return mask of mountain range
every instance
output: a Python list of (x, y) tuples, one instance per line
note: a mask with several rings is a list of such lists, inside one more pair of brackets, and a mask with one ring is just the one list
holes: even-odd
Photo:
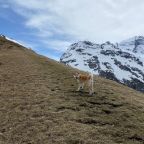
[(60, 62), (82, 70), (87, 71), (106, 78), (109, 79), (113, 80), (126, 85), (139, 91), (140, 91), (144, 92), (144, 37), (142, 36), (136, 36), (129, 39), (123, 41), (119, 43), (112, 43), (108, 41), (102, 44), (96, 44), (89, 41), (82, 41), (72, 44), (67, 50), (60, 58)]

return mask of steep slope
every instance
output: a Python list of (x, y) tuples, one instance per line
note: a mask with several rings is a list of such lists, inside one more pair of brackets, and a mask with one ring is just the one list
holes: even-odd
[(85, 71), (93, 72), (93, 73), (118, 82), (123, 83), (130, 87), (140, 91), (144, 92), (144, 69), (143, 65), (144, 57), (142, 55), (144, 51), (144, 39), (143, 37), (139, 37), (135, 43), (134, 38), (133, 38), (129, 40), (121, 42), (122, 43), (116, 44), (116, 45), (109, 42), (100, 45), (98, 44), (94, 44), (90, 42), (86, 41), (79, 42), (71, 45), (68, 49), (62, 56), (60, 59), (60, 62)]
[(144, 95), (129, 88), (112, 81), (98, 77), (94, 77), (95, 82), (94, 87), (96, 93), (94, 96), (90, 97), (87, 92), (79, 93), (75, 92), (77, 85), (72, 76), (77, 70), (36, 54), (32, 51), (20, 46), (3, 38), (0, 38), (0, 117), (0, 144), (7, 144), (68, 144), (113, 144), (119, 143), (128, 144), (144, 144)]

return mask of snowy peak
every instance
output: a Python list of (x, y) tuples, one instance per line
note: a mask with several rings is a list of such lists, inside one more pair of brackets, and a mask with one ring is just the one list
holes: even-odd
[(15, 43), (25, 47), (24, 45), (17, 41), (2, 34), (0, 36), (1, 37)]
[(89, 49), (93, 48), (91, 49), (101, 46), (99, 44), (95, 44), (91, 42), (87, 41), (80, 41), (77, 43), (75, 43), (70, 46), (71, 51), (72, 50), (76, 49), (74, 50), (79, 49)]
[[(136, 40), (133, 38), (130, 39), (122, 42), (118, 44), (114, 44), (108, 41), (108, 42), (101, 44), (95, 44), (91, 42), (87, 41), (81, 41), (77, 43), (72, 44), (62, 56), (61, 55), (60, 62), (61, 62), (76, 68), (78, 68), (85, 71), (93, 72), (93, 73), (118, 82), (123, 83), (135, 89), (142, 91), (144, 91), (144, 69), (143, 65), (144, 57), (140, 56), (143, 54), (144, 45), (144, 37), (139, 36)], [(135, 43), (137, 43), (136, 47), (134, 47)]]
[(140, 54), (144, 54), (144, 37), (142, 36), (136, 36), (134, 37), (133, 37), (129, 39), (123, 41), (119, 43), (119, 47), (124, 50), (132, 51), (132, 52)]
[(0, 33), (0, 37), (6, 38), (5, 37), (5, 35), (1, 34)]

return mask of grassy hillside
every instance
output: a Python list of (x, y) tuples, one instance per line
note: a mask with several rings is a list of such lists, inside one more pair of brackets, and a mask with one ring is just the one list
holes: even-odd
[(78, 70), (76, 70), (54, 61), (39, 55), (30, 50), (24, 48), (19, 45), (9, 42), (3, 38), (0, 38), (0, 144), (118, 144), (144, 144), (144, 94), (135, 91), (129, 88), (112, 81), (94, 76), (94, 88), (96, 92), (94, 96), (89, 96), (87, 89), (82, 93), (75, 92), (77, 84), (72, 75)]

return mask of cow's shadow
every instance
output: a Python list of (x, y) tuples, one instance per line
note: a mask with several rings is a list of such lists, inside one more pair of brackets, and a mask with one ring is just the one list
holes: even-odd
[(96, 92), (92, 92), (94, 93), (90, 95), (88, 91), (85, 91), (82, 89), (78, 91), (74, 90), (69, 91), (76, 94), (77, 94), (81, 96), (92, 96), (96, 95)]

